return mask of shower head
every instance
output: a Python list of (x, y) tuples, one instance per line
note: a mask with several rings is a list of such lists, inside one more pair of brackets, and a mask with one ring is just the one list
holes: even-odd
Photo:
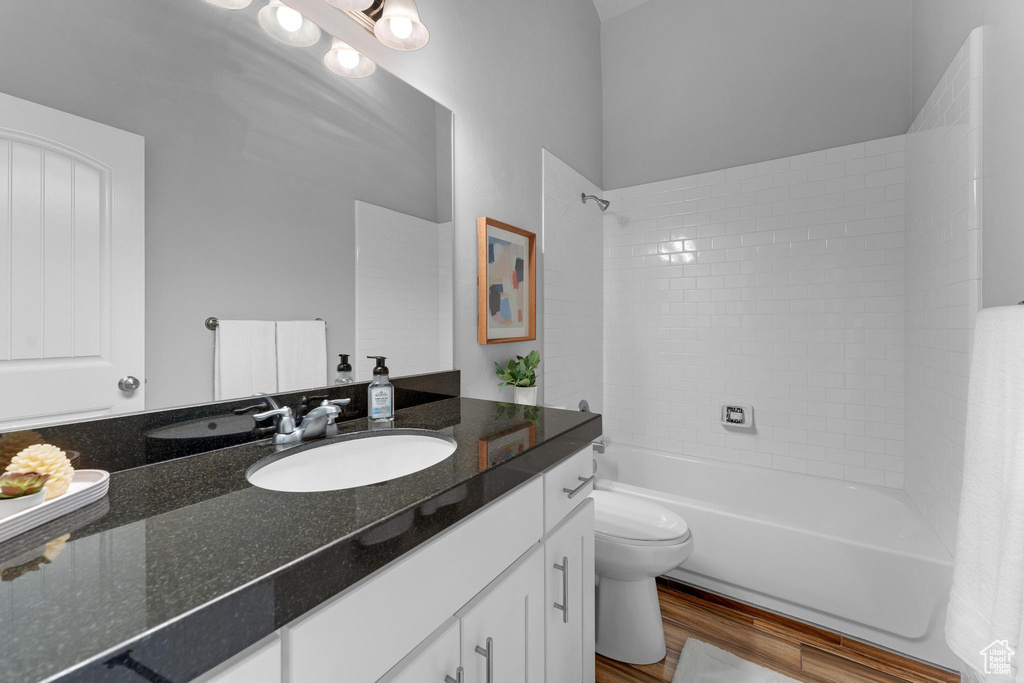
[(606, 211), (609, 207), (611, 202), (610, 201), (599, 198), (594, 195), (588, 195), (584, 193), (581, 193), (581, 201), (585, 204), (588, 199), (593, 199), (599, 206), (602, 211)]

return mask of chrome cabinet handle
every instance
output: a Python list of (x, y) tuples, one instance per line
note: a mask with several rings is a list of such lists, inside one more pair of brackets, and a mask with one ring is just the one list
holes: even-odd
[(563, 488), (563, 492), (567, 494), (569, 499), (573, 498), (581, 492), (585, 488), (595, 480), (596, 474), (586, 478), (582, 477), (577, 477), (582, 483), (574, 489), (567, 488)]
[(464, 683), (464, 670), (462, 666), (458, 666), (456, 670), (456, 677), (452, 678), (450, 675), (446, 675), (444, 679), (445, 683)]
[(562, 580), (563, 600), (562, 604), (555, 602), (554, 607), (563, 612), (563, 623), (568, 623), (569, 619), (569, 566), (567, 556), (563, 556), (562, 564), (554, 563), (554, 569), (562, 571)]
[(486, 683), (493, 683), (493, 639), (489, 636), (486, 640), (486, 648), (482, 648), (479, 646), (475, 646), (475, 652), (480, 655), (486, 658)]
[(139, 379), (130, 375), (122, 378), (118, 381), (118, 388), (123, 392), (132, 393), (141, 387), (141, 383)]

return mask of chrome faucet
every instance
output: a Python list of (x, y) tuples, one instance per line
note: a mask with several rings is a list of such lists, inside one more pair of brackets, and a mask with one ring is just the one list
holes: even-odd
[(257, 421), (276, 419), (276, 429), (272, 441), (274, 445), (281, 446), (298, 444), (305, 440), (337, 435), (336, 419), (341, 413), (341, 407), (349, 404), (352, 399), (338, 399), (333, 401), (325, 400), (302, 418), (301, 423), (297, 424), (292, 409), (287, 406), (255, 414), (253, 418)]
[(341, 407), (346, 406), (352, 401), (349, 397), (344, 399), (325, 400), (317, 407), (309, 411), (302, 419), (298, 426), (302, 434), (301, 439), (319, 438), (327, 436), (335, 436), (337, 432), (336, 418), (341, 414)]

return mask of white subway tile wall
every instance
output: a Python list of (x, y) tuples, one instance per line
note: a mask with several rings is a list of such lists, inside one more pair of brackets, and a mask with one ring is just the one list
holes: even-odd
[[(373, 365), (363, 357), (369, 355), (385, 355), (392, 375), (399, 376), (450, 369), (452, 362), (451, 347), (442, 348), (443, 332), (447, 321), (449, 339), (451, 335), (451, 223), (440, 224), (357, 200), (355, 207), (356, 241), (356, 349), (352, 363), (357, 381), (370, 379)], [(440, 257), (447, 253), (447, 263)], [(444, 295), (446, 285), (449, 293)]]
[[(905, 276), (904, 135), (888, 138), (608, 192), (612, 205), (604, 219), (605, 434), (610, 440), (668, 452), (902, 488), (905, 464), (904, 423)], [(754, 405), (755, 430), (728, 428), (719, 423), (721, 403)]]
[(600, 189), (547, 150), (543, 150), (543, 200), (544, 340), (541, 370), (545, 404), (576, 409), (581, 399), (586, 399), (595, 413), (603, 411), (603, 251), (603, 215), (594, 202), (582, 203), (581, 193), (602, 195)]
[(982, 160), (981, 156), (982, 28), (972, 32), (917, 117), (907, 136), (908, 171), (907, 288), (907, 461), (906, 490), (950, 551), (954, 545), (962, 475), (968, 377), (974, 322), (981, 303), (980, 238)]

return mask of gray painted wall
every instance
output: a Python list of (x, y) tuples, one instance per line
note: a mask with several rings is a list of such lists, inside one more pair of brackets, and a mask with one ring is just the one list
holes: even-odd
[(985, 307), (1016, 304), (1024, 299), (1024, 158), (1024, 90), (1021, 86), (1021, 76), (1024, 72), (1024, 4), (1017, 0), (989, 0), (986, 4), (984, 30), (983, 156), (982, 221), (982, 300)]
[(982, 300), (985, 307), (1016, 304), (1024, 299), (1024, 182), (1024, 95), (1020, 80), (1024, 67), (1024, 5), (1018, 0), (914, 0), (914, 107), (923, 102), (972, 29), (984, 25), (983, 162), (982, 203)]
[[(329, 356), (354, 349), (354, 202), (355, 198), (434, 221), (449, 215), (450, 191), (450, 165), (450, 139), (437, 140), (437, 131), (450, 127), (451, 114), (385, 70), (358, 81), (334, 76), (321, 65), (330, 39), (305, 51), (277, 44), (259, 30), (255, 17), (261, 2), (241, 12), (225, 12), (202, 2), (174, 0), (28, 0), (7, 4), (0, 28), (0, 63), (18, 67), (0, 69), (0, 91), (143, 135), (146, 139), (146, 347), (147, 409), (212, 400), (213, 334), (202, 325), (205, 317), (276, 319), (327, 319)], [(24, 27), (43, 26), (46, 40)]]
[(911, 1), (907, 0), (655, 0), (604, 23), (602, 34), (604, 121), (604, 187), (614, 188), (714, 170), (903, 133), (911, 124)]
[[(511, 389), (499, 390), (493, 371), (493, 361), (541, 347), (542, 328), (537, 341), (483, 346), (476, 342), (476, 217), (488, 216), (540, 233), (542, 222), (542, 148), (546, 148), (600, 186), (602, 177), (600, 26), (592, 0), (420, 0), (420, 15), (431, 32), (430, 44), (416, 52), (402, 53), (386, 49), (349, 19), (320, 0), (291, 0), (291, 4), (454, 112), (455, 188), (454, 236), (455, 240), (455, 366), (462, 370), (463, 394), (470, 397), (511, 399)], [(538, 321), (543, 320), (543, 289), (538, 294)], [(543, 286), (543, 269), (539, 270), (539, 288)]]
[(983, 24), (986, 0), (913, 0), (912, 81), (912, 109), (914, 118), (925, 103), (949, 65), (951, 60), (966, 40), (971, 30)]

